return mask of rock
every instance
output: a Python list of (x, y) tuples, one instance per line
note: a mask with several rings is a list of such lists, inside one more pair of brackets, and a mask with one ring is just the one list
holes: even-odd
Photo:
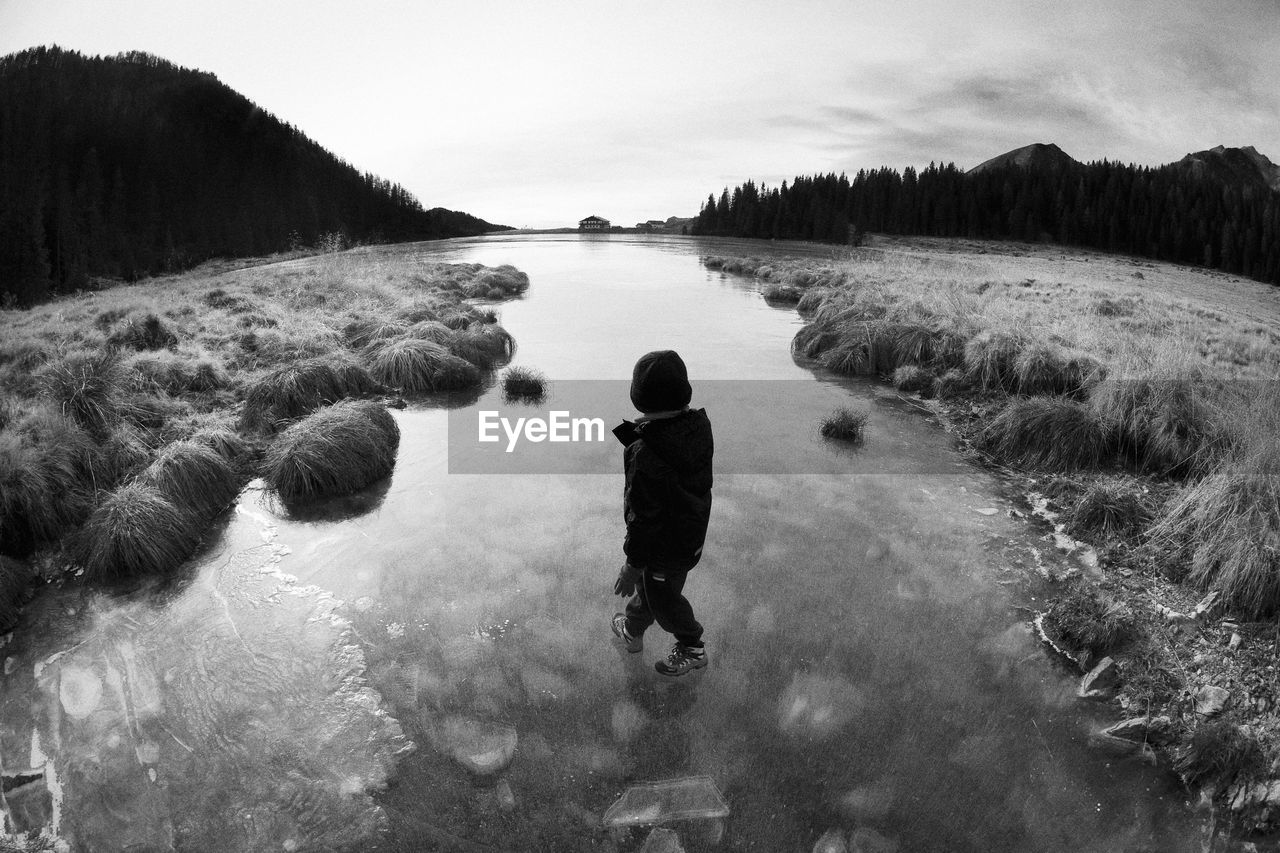
[(1243, 639), (1240, 634), (1233, 632), (1228, 643), (1228, 648), (1233, 651), (1239, 649), (1243, 643)]
[(1112, 698), (1119, 686), (1120, 682), (1118, 667), (1113, 659), (1108, 656), (1099, 661), (1081, 680), (1077, 690), (1078, 698), (1094, 700), (1106, 700)]
[(82, 719), (96, 710), (102, 698), (103, 692), (102, 681), (96, 673), (86, 668), (72, 665), (62, 666), (60, 673), (59, 696), (64, 711), (73, 718)]
[(1193, 611), (1194, 618), (1199, 619), (1211, 613), (1218, 604), (1221, 596), (1220, 591), (1215, 590), (1211, 591), (1198, 602)]
[(571, 685), (564, 677), (548, 669), (536, 666), (526, 666), (521, 671), (520, 677), (529, 703), (535, 707), (547, 707), (568, 697), (571, 692)]
[(1100, 734), (1110, 737), (1126, 740), (1138, 743), (1162, 743), (1167, 741), (1173, 724), (1171, 719), (1167, 716), (1148, 717), (1144, 716), (1126, 719), (1112, 725), (1103, 730)]
[(1195, 713), (1206, 718), (1214, 716), (1221, 712), (1226, 706), (1230, 699), (1230, 692), (1224, 688), (1212, 685), (1205, 685), (1198, 690), (1195, 695)]
[(1098, 749), (1117, 757), (1136, 757), (1154, 764), (1156, 759), (1155, 752), (1147, 742), (1131, 740), (1127, 738), (1110, 735), (1105, 731), (1091, 732), (1088, 738), (1088, 745), (1092, 748)]
[(899, 846), (898, 840), (890, 838), (868, 827), (861, 827), (851, 832), (849, 840), (849, 847), (850, 853), (897, 853)]
[(457, 716), (449, 716), (442, 722), (440, 732), (444, 749), (467, 770), (477, 775), (489, 775), (500, 772), (509, 765), (514, 755), (518, 741), (516, 729), (504, 725)]
[(797, 673), (782, 694), (778, 702), (779, 727), (786, 735), (819, 739), (830, 737), (840, 730), (866, 707), (867, 699), (863, 691), (842, 676), (816, 673)]
[(670, 829), (658, 827), (652, 830), (638, 853), (685, 853), (676, 832)]
[(819, 837), (812, 848), (812, 853), (848, 853), (849, 849), (842, 830), (837, 828), (833, 828), (828, 830)]

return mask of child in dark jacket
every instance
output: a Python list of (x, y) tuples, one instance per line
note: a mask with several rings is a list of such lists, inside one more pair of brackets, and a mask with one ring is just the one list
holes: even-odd
[(641, 652), (644, 632), (655, 622), (677, 639), (669, 655), (654, 666), (663, 675), (678, 676), (708, 664), (702, 637), (703, 630), (682, 592), (687, 574), (701, 558), (711, 506), (713, 439), (709, 420), (704, 410), (688, 408), (692, 393), (684, 363), (675, 351), (665, 350), (646, 354), (635, 364), (630, 394), (634, 406), (644, 415), (634, 422), (625, 421), (612, 431), (624, 446), (624, 505), (626, 561), (615, 584), (614, 593), (631, 597), (625, 612), (614, 615), (611, 628), (629, 652)]

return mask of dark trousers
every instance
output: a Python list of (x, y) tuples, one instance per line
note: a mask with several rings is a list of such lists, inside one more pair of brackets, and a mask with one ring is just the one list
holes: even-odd
[(635, 594), (626, 606), (627, 630), (632, 636), (639, 637), (656, 621), (661, 628), (675, 636), (676, 640), (685, 646), (701, 646), (702, 627), (695, 618), (692, 607), (682, 593), (688, 572), (648, 568), (643, 573)]

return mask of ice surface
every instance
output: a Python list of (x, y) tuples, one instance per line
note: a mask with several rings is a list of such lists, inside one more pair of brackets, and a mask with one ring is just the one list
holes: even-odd
[(606, 811), (603, 821), (606, 826), (629, 826), (664, 823), (679, 820), (721, 818), (729, 816), (729, 809), (713, 780), (705, 775), (642, 784), (631, 787)]

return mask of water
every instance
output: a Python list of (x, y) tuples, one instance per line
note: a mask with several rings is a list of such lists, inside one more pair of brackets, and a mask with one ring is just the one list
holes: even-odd
[[(684, 850), (808, 851), (827, 832), (896, 839), (902, 851), (1185, 851), (1206, 849), (1211, 830), (1164, 772), (1089, 751), (1084, 742), (1113, 712), (1079, 704), (1072, 679), (1032, 639), (1026, 621), (1036, 602), (1029, 566), (1062, 574), (1076, 565), (1015, 518), (995, 481), (961, 461), (936, 423), (883, 387), (817, 375), (793, 363), (787, 345), (800, 323), (794, 312), (767, 307), (749, 282), (702, 269), (691, 240), (567, 237), (494, 238), (367, 251), (369, 262), (410, 252), (431, 260), (513, 263), (532, 277), (529, 295), (499, 310), (520, 345), (515, 363), (538, 367), (555, 380), (626, 379), (638, 354), (667, 346), (683, 353), (696, 389), (710, 380), (775, 380), (773, 398), (736, 411), (717, 448), (718, 478), (705, 558), (685, 587), (705, 627), (711, 667), (681, 680), (663, 681), (651, 669), (667, 640), (655, 626), (641, 655), (628, 655), (610, 641), (611, 588), (621, 557), (620, 471), (508, 477), (448, 474), (446, 411), (422, 406), (395, 413), (404, 435), (394, 476), (365, 495), (295, 519), (254, 486), (245, 491), (224, 531), (170, 588), (115, 596), (58, 592), (42, 597), (8, 645), (0, 709), (0, 752), (11, 819), (25, 826), (51, 821), (82, 850), (640, 850), (648, 829), (604, 829), (602, 815), (633, 784), (685, 777), (710, 777), (731, 809), (727, 819), (674, 825)], [(853, 399), (873, 412), (866, 449), (855, 454), (814, 437), (814, 416)], [(775, 451), (818, 460), (806, 475), (735, 473)]]

